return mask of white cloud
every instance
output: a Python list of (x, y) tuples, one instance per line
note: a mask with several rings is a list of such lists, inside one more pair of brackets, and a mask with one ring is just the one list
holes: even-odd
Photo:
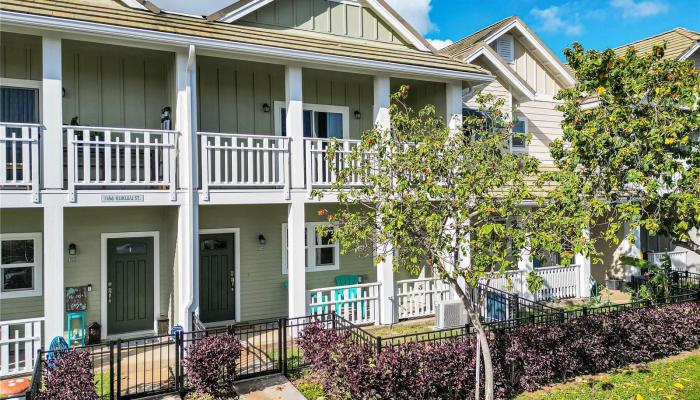
[(621, 9), (623, 18), (640, 18), (658, 15), (667, 11), (668, 7), (665, 3), (658, 1), (651, 0), (647, 1), (623, 0), (611, 0), (610, 5), (615, 8)]
[(573, 14), (574, 19), (563, 17), (566, 16), (571, 16), (572, 12), (567, 12), (566, 5), (562, 6), (551, 6), (543, 9), (535, 8), (530, 11), (529, 13), (540, 20), (540, 25), (538, 29), (547, 32), (562, 32), (569, 36), (573, 36), (581, 34), (583, 30), (583, 27), (578, 18), (578, 14)]
[(444, 39), (426, 39), (431, 45), (437, 49), (441, 49), (450, 45), (454, 43), (452, 40), (448, 39), (442, 40)]
[(424, 35), (435, 30), (436, 27), (430, 18), (429, 14), (432, 7), (431, 2), (433, 0), (387, 0), (387, 3), (391, 6), (405, 19), (419, 32)]

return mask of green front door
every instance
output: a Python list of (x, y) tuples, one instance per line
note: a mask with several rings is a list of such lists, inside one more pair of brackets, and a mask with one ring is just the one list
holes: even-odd
[(201, 321), (206, 323), (235, 320), (235, 282), (234, 233), (208, 234), (200, 236), (200, 301), (199, 312)]
[(152, 237), (137, 237), (131, 238), (107, 239), (108, 265), (107, 297), (108, 309), (108, 324), (107, 331), (109, 335), (150, 330), (154, 329), (154, 241)]

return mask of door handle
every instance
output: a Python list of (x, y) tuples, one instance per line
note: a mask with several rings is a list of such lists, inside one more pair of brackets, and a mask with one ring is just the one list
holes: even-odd
[(230, 274), (230, 285), (231, 291), (234, 291), (235, 289), (235, 276), (233, 271), (231, 271)]
[(108, 298), (108, 304), (111, 304), (112, 300), (112, 283), (110, 282), (108, 282), (107, 296)]

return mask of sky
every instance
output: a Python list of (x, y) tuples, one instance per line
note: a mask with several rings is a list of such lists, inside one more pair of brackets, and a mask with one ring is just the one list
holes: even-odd
[[(621, 45), (678, 27), (683, 27), (700, 32), (700, 0), (522, 0), (518, 1), (500, 0), (385, 0), (390, 4), (421, 33), (437, 47), (442, 47), (510, 15), (519, 15), (554, 52), (563, 59), (562, 50), (574, 41), (582, 43), (585, 48), (603, 49)], [(233, 0), (150, 0), (165, 9), (202, 15), (209, 14), (234, 2)]]

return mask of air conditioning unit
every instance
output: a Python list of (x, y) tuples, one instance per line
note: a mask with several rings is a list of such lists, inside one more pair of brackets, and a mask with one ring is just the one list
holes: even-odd
[(469, 323), (469, 318), (464, 307), (464, 305), (461, 300), (448, 300), (450, 301), (439, 302), (436, 310), (435, 319), (435, 324), (438, 329), (444, 329), (462, 327)]

